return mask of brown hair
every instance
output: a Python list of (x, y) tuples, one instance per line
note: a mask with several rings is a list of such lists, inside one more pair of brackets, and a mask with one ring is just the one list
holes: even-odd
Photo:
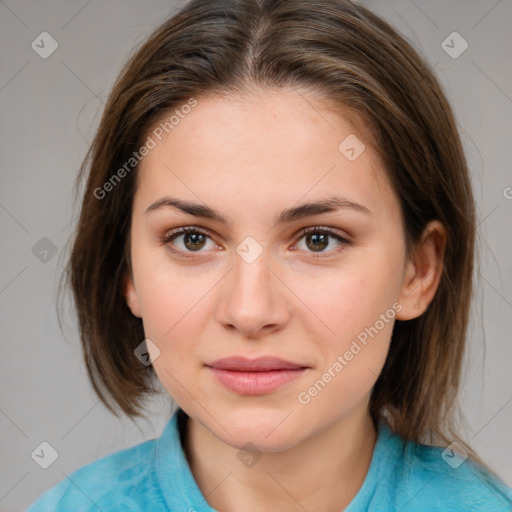
[(192, 0), (155, 30), (126, 62), (110, 94), (97, 133), (82, 164), (75, 187), (90, 168), (66, 275), (74, 297), (87, 372), (96, 392), (109, 410), (118, 416), (110, 402), (111, 398), (129, 417), (140, 416), (144, 398), (154, 391), (154, 370), (134, 357), (134, 350), (144, 339), (142, 320), (132, 315), (123, 296), (123, 277), (131, 271), (129, 247), (130, 218), (136, 183), (136, 165), (101, 198), (97, 193), (136, 152), (151, 128), (174, 108), (207, 95), (243, 94), (264, 87), (309, 89), (363, 124), (400, 199), (408, 248), (418, 240), (429, 220), (438, 219), (446, 227), (448, 238), (439, 290), (425, 313), (415, 320), (396, 322), (387, 360), (373, 390), (369, 407), (373, 420), (384, 419), (396, 433), (409, 440), (430, 443), (435, 436), (446, 446), (456, 439), (475, 460), (485, 465), (475, 452), (457, 435), (460, 410), (457, 400), (472, 292), (475, 236), (475, 208), (467, 165), (452, 110), (428, 63), (387, 23), (368, 10), (347, 0)]

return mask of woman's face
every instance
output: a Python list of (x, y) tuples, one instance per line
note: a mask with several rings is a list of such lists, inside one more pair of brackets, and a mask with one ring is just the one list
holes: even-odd
[[(366, 138), (343, 118), (316, 105), (311, 98), (295, 92), (281, 90), (248, 96), (241, 99), (197, 98), (197, 103), (166, 136), (149, 133), (156, 144), (141, 161), (131, 223), (131, 252), (134, 278), (127, 283), (126, 298), (134, 315), (141, 316), (156, 374), (176, 403), (222, 441), (239, 448), (249, 441), (264, 451), (284, 450), (351, 416), (366, 414), (369, 394), (385, 362), (396, 312), (400, 311), (406, 265), (404, 234), (398, 201)], [(232, 355), (252, 359), (264, 356), (278, 357), (307, 369), (244, 375), (213, 370), (208, 365)], [(227, 221), (186, 213), (173, 205), (149, 208), (166, 197), (217, 212)], [(301, 215), (282, 215), (306, 204), (334, 200), (331, 211), (297, 210)], [(193, 226), (198, 232), (181, 234), (167, 244), (161, 241), (170, 231)], [(273, 375), (278, 382), (272, 390), (267, 385)], [(329, 228), (333, 233), (324, 233), (317, 228)]]

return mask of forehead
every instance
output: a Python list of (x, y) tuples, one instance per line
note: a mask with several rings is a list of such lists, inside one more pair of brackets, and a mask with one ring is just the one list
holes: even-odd
[[(303, 200), (315, 200), (340, 194), (361, 203), (373, 206), (372, 210), (397, 209), (396, 200), (383, 169), (367, 135), (338, 112), (322, 107), (314, 98), (296, 90), (269, 90), (235, 97), (213, 96), (196, 98), (197, 104), (179, 117), (179, 122), (158, 132), (160, 139), (154, 135), (154, 128), (148, 132), (157, 144), (142, 160), (138, 168), (136, 202), (139, 208), (147, 207), (151, 202), (166, 194), (196, 201), (201, 200), (221, 210), (226, 201), (233, 207), (256, 214), (269, 205), (286, 203), (288, 206)], [(164, 118), (164, 122), (178, 109), (179, 105)]]

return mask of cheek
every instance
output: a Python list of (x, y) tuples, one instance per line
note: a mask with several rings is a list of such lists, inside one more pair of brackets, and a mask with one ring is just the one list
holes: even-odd
[(375, 264), (363, 264), (345, 269), (333, 270), (329, 277), (321, 280), (307, 280), (302, 276), (296, 287), (299, 296), (306, 298), (305, 302), (308, 308), (304, 310), (304, 318), (311, 318), (310, 324), (319, 323), (324, 326), (322, 330), (323, 338), (327, 341), (332, 340), (332, 345), (344, 344), (355, 337), (365, 328), (374, 324), (392, 305), (398, 295), (396, 283), (391, 282), (390, 268), (382, 272), (375, 270)]
[(192, 268), (184, 270), (173, 267), (168, 263), (151, 260), (150, 254), (147, 258), (140, 258), (139, 264), (136, 268), (137, 291), (141, 307), (145, 336), (154, 342), (160, 350), (160, 357), (155, 363), (155, 368), (165, 360), (167, 365), (173, 365), (184, 360), (186, 355), (190, 355), (195, 343), (199, 338), (209, 315), (200, 315), (205, 306), (205, 300), (212, 285), (211, 280), (191, 275)]
[(171, 261), (164, 247), (148, 247), (149, 243), (141, 236), (141, 242), (139, 247), (133, 249), (133, 258), (134, 276), (137, 287), (137, 293), (147, 337), (163, 338), (178, 329), (183, 321), (187, 322), (187, 314), (193, 314), (194, 306), (208, 290), (208, 283), (190, 267), (181, 267)]
[(309, 296), (315, 309), (320, 317), (328, 326), (329, 330), (324, 329), (324, 335), (315, 341), (317, 351), (321, 353), (319, 364), (301, 392), (298, 402), (313, 408), (318, 415), (331, 414), (334, 408), (340, 417), (352, 410), (371, 390), (381, 372), (387, 356), (396, 313), (390, 292), (385, 293), (377, 287), (386, 285), (386, 281), (379, 282), (367, 276), (357, 276), (353, 274), (329, 282), (322, 291)]
[(361, 259), (356, 263), (333, 272), (330, 279), (326, 279), (314, 286), (305, 282), (301, 294), (307, 298), (307, 305), (317, 316), (311, 316), (311, 324), (302, 326), (310, 332), (312, 324), (319, 324), (319, 317), (322, 321), (322, 334), (315, 343), (322, 353), (318, 371), (323, 382), (328, 382), (329, 391), (323, 394), (327, 404), (331, 400), (335, 402), (344, 401), (361, 396), (370, 390), (382, 369), (387, 355), (396, 313), (400, 274), (398, 266), (382, 255), (375, 252), (374, 258)]
[(158, 358), (152, 359), (154, 372), (171, 397), (179, 403), (187, 403), (190, 399), (190, 393), (197, 394), (194, 382), (187, 377), (195, 374), (203, 363), (197, 355), (200, 343), (209, 315), (203, 314), (207, 299), (206, 295), (211, 286), (202, 285), (201, 280), (189, 279), (175, 275), (170, 279), (155, 271), (155, 275), (149, 276), (143, 285), (142, 294), (144, 298), (143, 322), (145, 335), (159, 348)]
[(161, 284), (156, 287), (147, 286), (144, 303), (143, 318), (145, 333), (148, 338), (154, 338), (158, 345), (161, 345), (161, 350), (166, 350), (172, 345), (178, 345), (178, 339), (180, 343), (185, 343), (190, 347), (204, 327), (201, 317), (201, 312), (204, 307), (203, 300), (208, 288), (194, 287), (192, 281), (185, 282), (181, 280), (173, 280), (172, 287)]

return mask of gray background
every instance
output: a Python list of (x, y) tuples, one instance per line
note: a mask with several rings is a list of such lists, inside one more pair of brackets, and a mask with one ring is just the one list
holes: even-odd
[[(169, 399), (158, 397), (150, 404), (152, 422), (137, 421), (137, 427), (127, 419), (118, 420), (101, 405), (87, 379), (71, 310), (67, 308), (65, 337), (60, 333), (55, 312), (56, 291), (68, 240), (75, 225), (71, 186), (96, 127), (109, 90), (128, 53), (176, 8), (177, 3), (163, 0), (137, 1), (107, 0), (40, 1), (0, 0), (0, 149), (1, 169), (0, 206), (1, 250), (0, 289), (1, 324), (0, 393), (0, 512), (25, 510), (41, 493), (78, 468), (102, 456), (158, 436), (173, 409)], [(361, 1), (396, 26), (432, 64), (455, 110), (471, 168), (479, 215), (481, 263), (470, 333), (470, 348), (461, 397), (468, 420), (466, 438), (507, 483), (512, 486), (512, 403), (511, 357), (512, 301), (511, 215), (512, 211), (511, 133), (512, 129), (512, 0), (495, 0), (396, 0), (388, 2)], [(43, 440), (48, 442), (58, 451), (58, 457), (48, 469), (41, 469), (30, 455)], [(444, 40), (455, 30), (470, 44), (466, 51), (454, 59), (441, 47)], [(57, 50), (44, 60), (30, 45), (45, 30), (58, 42)], [(45, 236), (55, 247), (56, 255), (40, 253)], [(455, 50), (462, 47), (457, 39), (453, 44)]]

